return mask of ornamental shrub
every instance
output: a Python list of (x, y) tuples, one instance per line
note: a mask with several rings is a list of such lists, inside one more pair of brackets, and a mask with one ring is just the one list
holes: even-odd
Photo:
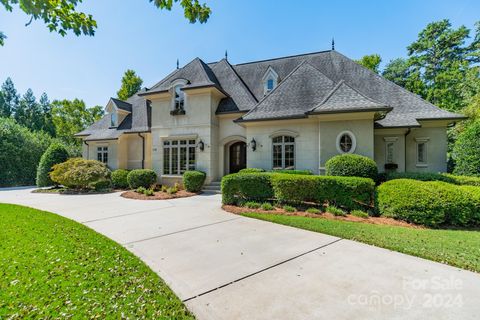
[(369, 178), (375, 180), (377, 179), (378, 171), (375, 161), (367, 157), (355, 154), (341, 154), (333, 157), (326, 162), (326, 175), (337, 176), (353, 176), (358, 177)]
[(186, 190), (190, 192), (200, 192), (204, 184), (206, 176), (205, 172), (190, 170), (192, 171), (186, 171), (183, 175), (183, 184)]
[(308, 170), (291, 170), (282, 169), (278, 170), (273, 170), (274, 173), (283, 173), (287, 174), (304, 175), (313, 175), (312, 171)]
[(114, 188), (125, 189), (127, 189), (129, 186), (127, 178), (129, 171), (124, 169), (116, 169), (118, 170), (114, 170), (111, 174), (111, 178), (112, 182)]
[(52, 142), (52, 138), (47, 134), (43, 132), (33, 132), (26, 128), (16, 123), (13, 119), (5, 118), (0, 118), (0, 187), (28, 185), (34, 185), (36, 181), (37, 167), (41, 158), (45, 151)]
[(53, 185), (54, 183), (50, 178), (50, 173), (52, 169), (53, 165), (58, 164), (64, 162), (69, 158), (69, 154), (66, 148), (63, 145), (53, 142), (47, 149), (40, 159), (40, 161), (37, 169), (36, 184), (39, 187), (44, 187)]
[(447, 225), (466, 226), (478, 224), (480, 212), (480, 188), (469, 186), (459, 186), (439, 181), (429, 181), (425, 182), (407, 179), (399, 179), (386, 182), (377, 188), (377, 199), (376, 203), (378, 212), (383, 216), (390, 217), (410, 222), (433, 227), (437, 227), (441, 225)]
[(271, 183), (271, 178), (274, 174), (264, 172), (266, 173), (241, 173), (231, 174), (223, 177), (221, 182), (222, 198), (223, 204), (236, 204), (248, 201), (257, 201), (262, 202), (273, 197), (273, 191)]
[(246, 169), (242, 169), (237, 173), (256, 173), (265, 172), (265, 170), (260, 168), (244, 168)]
[(393, 173), (386, 173), (386, 180), (403, 179), (411, 179), (423, 181), (441, 181), (453, 184), (461, 185), (465, 185), (480, 186), (480, 177), (455, 175), (446, 173), (419, 172), (418, 172), (397, 172)]
[(87, 160), (80, 158), (72, 158), (62, 163), (54, 165), (50, 177), (53, 182), (71, 189), (95, 189), (96, 185), (101, 181), (110, 181), (110, 177), (111, 173), (107, 166), (101, 162), (94, 160)]
[(350, 209), (367, 207), (371, 205), (374, 193), (375, 184), (373, 179), (354, 177), (318, 176), (274, 174), (271, 180), (275, 198), (279, 201), (288, 203), (303, 202), (313, 202), (321, 204), (326, 202)]
[(128, 184), (131, 189), (136, 189), (139, 187), (150, 188), (157, 180), (157, 176), (155, 172), (153, 170), (149, 169), (137, 169), (130, 171), (127, 176), (127, 180)]
[(455, 167), (453, 173), (457, 175), (476, 176), (480, 176), (480, 120), (477, 120), (466, 128), (458, 137), (454, 144), (453, 153), (453, 158), (455, 161)]

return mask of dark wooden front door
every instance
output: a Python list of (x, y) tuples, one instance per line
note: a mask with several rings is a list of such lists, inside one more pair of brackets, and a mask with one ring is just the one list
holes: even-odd
[(230, 146), (229, 151), (230, 157), (229, 155), (230, 162), (229, 169), (229, 173), (235, 173), (242, 169), (246, 168), (246, 143), (244, 142), (236, 142)]

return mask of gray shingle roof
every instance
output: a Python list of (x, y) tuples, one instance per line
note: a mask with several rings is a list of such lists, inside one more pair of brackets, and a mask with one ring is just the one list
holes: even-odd
[(341, 80), (330, 93), (326, 95), (322, 102), (310, 110), (309, 113), (325, 113), (355, 111), (389, 111), (391, 108), (382, 103), (380, 103), (369, 98), (351, 87), (342, 80)]
[(86, 137), (83, 139), (87, 141), (98, 140), (108, 140), (117, 139), (120, 135), (125, 133), (148, 132), (150, 131), (151, 123), (151, 109), (148, 102), (144, 98), (134, 95), (125, 102), (117, 99), (116, 100), (131, 105), (131, 113), (127, 115), (117, 128), (110, 128), (110, 116), (107, 114), (103, 116), (100, 120), (96, 122), (86, 129), (75, 135), (77, 136)]
[[(376, 121), (376, 127), (411, 127), (420, 126), (418, 120), (435, 119), (462, 120), (464, 116), (440, 109), (416, 95), (372, 72), (336, 51), (318, 52), (233, 65), (224, 59), (214, 63), (206, 64), (198, 58), (170, 74), (147, 91), (140, 92), (126, 101), (111, 99), (118, 108), (131, 112), (123, 121), (118, 128), (109, 128), (110, 123), (107, 116), (77, 135), (88, 136), (87, 140), (115, 139), (123, 133), (150, 131), (150, 109), (143, 95), (151, 93), (168, 91), (175, 80), (182, 79), (188, 83), (183, 90), (207, 86), (215, 86), (227, 96), (221, 100), (216, 113), (247, 112), (239, 121), (258, 121), (276, 119), (301, 118), (307, 117), (310, 112), (326, 112), (331, 113), (351, 111), (386, 110), (391, 109), (384, 118)], [(262, 79), (269, 68), (273, 69), (279, 76), (277, 87), (264, 97), (264, 84)]]

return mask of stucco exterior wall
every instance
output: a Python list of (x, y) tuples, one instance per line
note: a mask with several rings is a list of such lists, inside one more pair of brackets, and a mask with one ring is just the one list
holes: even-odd
[(337, 136), (344, 131), (350, 131), (355, 136), (356, 142), (356, 147), (353, 153), (363, 155), (374, 159), (374, 128), (373, 119), (359, 119), (355, 120), (320, 121), (319, 126), (319, 134), (320, 144), (319, 148), (320, 168), (320, 172), (323, 173), (326, 161), (327, 161), (332, 157), (341, 153), (337, 149)]
[[(424, 128), (412, 129), (410, 134), (407, 137), (407, 147), (406, 151), (407, 159), (407, 163), (406, 170), (412, 172), (446, 172), (447, 168), (447, 134), (446, 127), (428, 127)], [(427, 163), (425, 166), (417, 164), (417, 146), (416, 146), (418, 138), (428, 138), (427, 147)]]
[(405, 133), (408, 131), (405, 129), (375, 129), (374, 152), (374, 160), (376, 161), (379, 172), (385, 172), (386, 154), (386, 149), (387, 141), (394, 143), (393, 159), (395, 160), (392, 162), (398, 164), (398, 169), (395, 171), (401, 172), (405, 172)]
[(302, 170), (310, 170), (318, 174), (319, 163), (318, 162), (318, 140), (319, 136), (318, 121), (310, 119), (303, 120), (275, 121), (267, 121), (253, 125), (246, 126), (247, 143), (254, 138), (258, 147), (255, 152), (249, 147), (247, 149), (247, 167), (260, 168), (267, 170), (271, 170), (273, 165), (272, 160), (272, 137), (276, 135), (291, 135), (295, 136), (295, 169)]
[(93, 141), (87, 142), (88, 146), (84, 144), (83, 147), (83, 158), (93, 160), (97, 160), (97, 148), (107, 146), (108, 148), (108, 161), (107, 165), (112, 171), (119, 168), (118, 140), (109, 140), (107, 141)]

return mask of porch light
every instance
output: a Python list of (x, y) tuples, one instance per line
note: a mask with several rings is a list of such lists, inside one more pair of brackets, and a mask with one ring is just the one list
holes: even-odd
[(250, 143), (250, 145), (252, 149), (252, 151), (255, 151), (257, 146), (256, 143), (256, 141), (253, 137)]
[(203, 141), (201, 139), (198, 144), (198, 146), (200, 150), (200, 151), (204, 151), (205, 145)]

